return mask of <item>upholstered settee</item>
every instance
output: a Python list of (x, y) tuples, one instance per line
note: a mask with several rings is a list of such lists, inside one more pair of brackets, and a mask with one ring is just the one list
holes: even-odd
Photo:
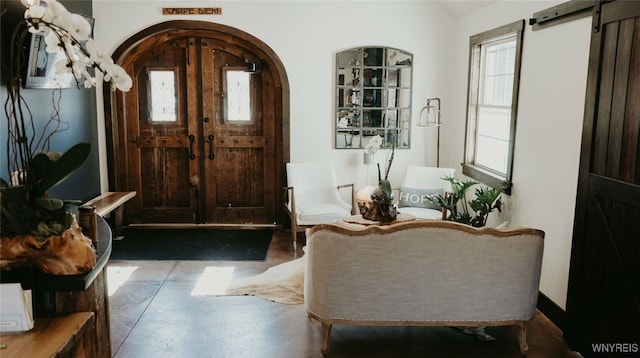
[(433, 220), (415, 220), (387, 226), (373, 226), (365, 227), (338, 223), (318, 225), (307, 231), (304, 294), (307, 314), (321, 323), (323, 328), (322, 352), (327, 352), (332, 324), (407, 326), (491, 326), (514, 325), (519, 326), (518, 337), (521, 353), (527, 353), (526, 329), (535, 312), (537, 301), (545, 232), (530, 228), (495, 229), (491, 228), (478, 229), (449, 221)]

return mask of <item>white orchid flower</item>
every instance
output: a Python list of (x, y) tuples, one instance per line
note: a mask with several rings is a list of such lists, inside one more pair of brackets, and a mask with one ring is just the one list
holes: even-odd
[(68, 63), (66, 59), (60, 59), (54, 63), (54, 66), (55, 74), (62, 75), (71, 72), (71, 70), (68, 66)]
[(96, 86), (97, 82), (95, 78), (91, 76), (88, 72), (85, 72), (84, 77), (84, 83), (83, 81), (84, 88), (90, 88)]
[(21, 2), (25, 7), (30, 8), (35, 6), (39, 6), (40, 4), (40, 0), (21, 0)]
[(115, 64), (107, 58), (103, 58), (99, 65), (103, 73), (103, 80), (107, 82), (111, 81), (112, 79), (112, 73), (114, 72), (113, 67)]
[(70, 19), (71, 15), (67, 9), (60, 3), (54, 0), (47, 0), (47, 12), (52, 16), (49, 22), (60, 27), (64, 29), (68, 29), (71, 25), (71, 21)]
[(71, 14), (70, 19), (70, 25), (69, 31), (71, 36), (75, 39), (79, 41), (84, 41), (88, 40), (91, 34), (91, 26), (87, 20), (82, 16), (78, 14)]
[(130, 76), (125, 72), (123, 68), (117, 65), (113, 65), (112, 82), (113, 86), (118, 89), (124, 92), (129, 91), (132, 86), (132, 80)]
[(97, 63), (97, 61), (101, 55), (102, 55), (100, 50), (95, 42), (92, 38), (90, 38), (85, 42), (85, 47), (88, 53), (91, 60)]
[(348, 126), (348, 119), (344, 117), (338, 121), (337, 126), (339, 128), (347, 128)]
[(70, 37), (66, 35), (62, 36), (62, 45), (64, 48), (63, 50), (67, 53), (72, 60), (76, 58), (76, 52), (79, 51)]
[(82, 79), (86, 70), (86, 65), (81, 61), (74, 61), (72, 66), (74, 77), (77, 79)]
[(61, 50), (60, 46), (61, 42), (61, 40), (55, 32), (50, 30), (48, 31), (45, 30), (44, 38), (45, 40), (46, 47), (45, 49), (47, 53), (55, 53)]
[(382, 144), (382, 138), (380, 135), (376, 135), (372, 137), (371, 137), (369, 141), (365, 147), (365, 151), (370, 154), (375, 154), (380, 148)]
[(58, 160), (62, 157), (62, 152), (44, 152), (50, 160), (54, 162)]
[(26, 10), (24, 15), (25, 19), (41, 19), (45, 14), (46, 8), (41, 6), (34, 6), (32, 7), (31, 7)]
[(65, 7), (54, 0), (49, 0), (41, 2), (47, 5), (46, 6), (40, 5), (45, 7), (45, 14), (43, 15), (42, 20), (48, 22), (48, 23), (59, 24), (60, 20), (57, 18), (62, 14), (66, 13), (67, 11)]
[[(100, 50), (91, 37), (92, 28), (89, 22), (82, 15), (70, 13), (62, 4), (55, 0), (20, 0), (27, 9), (24, 16), (29, 25), (29, 32), (34, 33), (44, 32), (47, 53), (55, 53), (59, 51), (64, 52), (64, 58), (55, 63), (55, 71), (59, 74), (71, 72), (78, 81), (83, 83), (84, 87), (89, 88), (97, 85), (99, 79), (107, 82), (112, 81), (112, 89), (118, 89), (122, 91), (128, 91), (132, 85), (132, 80), (122, 67), (115, 65), (112, 58)], [(95, 67), (95, 76), (87, 70)]]
[(93, 39), (90, 39), (86, 42), (85, 47), (92, 62), (100, 66), (105, 62), (113, 64), (113, 60), (105, 53), (99, 48)]

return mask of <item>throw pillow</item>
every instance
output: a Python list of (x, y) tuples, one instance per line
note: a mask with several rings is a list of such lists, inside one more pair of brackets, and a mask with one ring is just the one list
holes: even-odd
[(400, 189), (400, 194), (399, 198), (398, 207), (413, 207), (426, 208), (438, 210), (441, 208), (435, 205), (428, 200), (427, 196), (432, 195), (444, 195), (444, 189), (423, 189), (411, 188), (402, 186)]

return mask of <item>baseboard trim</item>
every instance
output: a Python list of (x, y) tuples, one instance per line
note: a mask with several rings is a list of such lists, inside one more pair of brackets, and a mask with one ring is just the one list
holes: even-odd
[(561, 330), (564, 331), (565, 321), (565, 311), (559, 306), (549, 298), (541, 292), (539, 292), (537, 304), (537, 308), (551, 321)]

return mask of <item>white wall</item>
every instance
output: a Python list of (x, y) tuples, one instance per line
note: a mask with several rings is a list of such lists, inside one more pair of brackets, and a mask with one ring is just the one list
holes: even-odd
[[(494, 216), (494, 222), (508, 221), (510, 226), (530, 226), (542, 229), (546, 234), (541, 284), (541, 291), (562, 308), (565, 308), (580, 149), (590, 37), (591, 16), (533, 32), (528, 24), (525, 28), (514, 159), (512, 196), (507, 197), (505, 211), (500, 217)], [(521, 19), (529, 19), (533, 13), (555, 5), (561, 2), (521, 1), (501, 1), (467, 15), (460, 20), (456, 48), (453, 91), (457, 94), (454, 103), (445, 103), (445, 110), (453, 119), (443, 128), (445, 140), (443, 165), (451, 165), (458, 169), (463, 156), (469, 37), (475, 34)]]
[[(437, 2), (375, 1), (371, 2), (351, 1), (246, 1), (211, 2), (94, 0), (95, 39), (107, 52), (112, 52), (129, 37), (150, 25), (171, 20), (200, 20), (220, 23), (240, 29), (257, 37), (268, 45), (278, 54), (286, 69), (290, 83), (291, 101), (291, 161), (312, 161), (320, 158), (335, 162), (341, 184), (354, 182), (359, 186), (366, 184), (366, 170), (362, 162), (362, 150), (333, 150), (334, 110), (335, 92), (334, 88), (335, 52), (354, 47), (376, 45), (393, 47), (414, 53), (414, 69), (413, 112), (417, 113), (427, 98), (444, 95), (449, 85), (448, 68), (451, 33), (455, 22), (451, 14)], [(414, 127), (412, 134), (412, 149), (397, 151), (390, 179), (397, 182), (403, 174), (406, 164), (435, 164), (435, 132)], [(222, 16), (162, 16), (161, 7), (222, 7)], [(434, 147), (427, 156), (427, 144)], [(381, 161), (385, 155), (376, 155)]]
[[(93, 0), (96, 39), (109, 53), (135, 33), (156, 23), (180, 19), (211, 21), (235, 27), (253, 35), (265, 42), (280, 56), (289, 77), (291, 93), (291, 161), (323, 160), (335, 161), (340, 183), (354, 182), (360, 187), (366, 183), (366, 170), (362, 163), (362, 150), (333, 150), (334, 62), (336, 52), (351, 47), (378, 45), (398, 48), (414, 53), (413, 119), (429, 97), (441, 97), (444, 125), (441, 130), (441, 165), (459, 169), (463, 156), (469, 36), (520, 19), (527, 19), (535, 12), (559, 3), (535, 1), (499, 1), (458, 20), (436, 1), (381, 1), (244, 1), (212, 2)], [(503, 218), (513, 226), (527, 225), (543, 229), (547, 232), (541, 291), (563, 308), (565, 304), (582, 119), (590, 32), (590, 18), (586, 18), (533, 33), (527, 24), (524, 44), (512, 196), (508, 198)], [(435, 130), (414, 127), (412, 131), (412, 149), (397, 151), (389, 180), (399, 182), (407, 164), (435, 165)], [(223, 7), (221, 16), (161, 16), (161, 7), (213, 7)]]

